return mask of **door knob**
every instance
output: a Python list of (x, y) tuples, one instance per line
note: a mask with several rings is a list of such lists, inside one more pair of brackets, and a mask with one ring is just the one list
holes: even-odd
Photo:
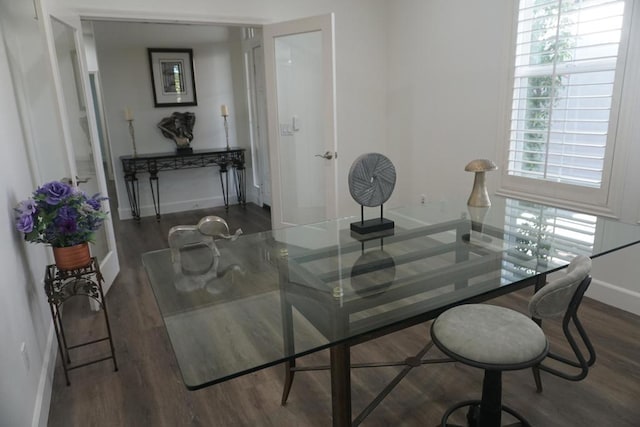
[(323, 154), (316, 154), (315, 157), (320, 157), (329, 160), (333, 158), (333, 153), (329, 152), (331, 151), (327, 151)]

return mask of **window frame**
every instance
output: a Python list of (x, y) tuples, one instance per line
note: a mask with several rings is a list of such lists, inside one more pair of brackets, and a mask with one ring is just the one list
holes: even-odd
[(623, 87), (630, 82), (624, 81), (627, 74), (627, 59), (629, 55), (631, 21), (637, 1), (625, 0), (621, 39), (619, 46), (611, 104), (602, 176), (602, 184), (600, 188), (587, 187), (571, 184), (553, 182), (544, 180), (510, 175), (508, 172), (511, 131), (511, 120), (515, 80), (515, 67), (520, 5), (521, 1), (519, 0), (513, 6), (509, 51), (507, 57), (509, 72), (507, 82), (503, 119), (501, 126), (502, 142), (499, 146), (502, 167), (498, 194), (544, 203), (549, 203), (596, 214), (616, 217), (624, 177), (622, 156), (626, 149), (618, 137), (622, 129), (619, 125), (621, 110)]

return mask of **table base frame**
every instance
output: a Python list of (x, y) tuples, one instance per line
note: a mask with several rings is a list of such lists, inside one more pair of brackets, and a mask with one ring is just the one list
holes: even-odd
[[(285, 362), (285, 379), (281, 403), (285, 405), (291, 388), (295, 372), (306, 371), (331, 370), (332, 409), (333, 427), (358, 426), (385, 398), (413, 368), (427, 364), (449, 363), (454, 361), (450, 358), (422, 359), (434, 345), (430, 340), (415, 356), (406, 357), (405, 361), (372, 363), (350, 364), (350, 347), (433, 319), (451, 307), (443, 307), (430, 319), (415, 319), (402, 325), (397, 325), (374, 335), (361, 337), (357, 341), (340, 343), (330, 347), (330, 365), (303, 367), (296, 366), (296, 359), (292, 359)], [(365, 368), (399, 366), (405, 366), (373, 400), (356, 418), (352, 420), (350, 369), (355, 368)], [(516, 286), (509, 289), (498, 289), (489, 295), (482, 295), (469, 299), (464, 303), (474, 303), (481, 302), (527, 287), (534, 286), (534, 292), (543, 287), (546, 282), (546, 273), (525, 281)]]
[[(375, 368), (401, 366), (405, 366), (379, 393), (360, 413), (352, 422), (344, 425), (359, 426), (366, 418), (402, 380), (413, 368), (428, 364), (437, 364), (455, 362), (449, 358), (423, 359), (434, 345), (430, 340), (419, 352), (400, 361), (360, 363), (356, 364), (350, 364), (347, 369)], [(343, 395), (345, 386), (344, 379), (347, 375), (338, 368), (332, 371), (332, 392), (333, 420), (346, 419), (345, 414), (351, 415), (351, 404), (345, 405), (339, 396)], [(291, 388), (295, 372), (331, 370), (333, 365), (305, 366), (296, 366), (295, 360), (285, 362), (285, 381), (282, 399), (282, 405), (286, 404)], [(336, 349), (335, 362), (341, 364), (344, 357), (342, 349)], [(333, 394), (334, 384), (338, 393)], [(351, 347), (347, 345), (347, 355)], [(339, 423), (333, 425), (343, 425)], [(332, 365), (334, 360), (332, 357)]]

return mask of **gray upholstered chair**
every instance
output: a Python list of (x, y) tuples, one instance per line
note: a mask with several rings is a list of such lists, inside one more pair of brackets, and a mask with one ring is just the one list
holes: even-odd
[[(583, 297), (591, 281), (590, 273), (591, 269), (591, 260), (585, 256), (578, 256), (567, 266), (566, 273), (546, 285), (533, 296), (529, 304), (529, 312), (532, 318), (541, 326), (543, 319), (557, 319), (562, 318), (562, 328), (565, 336), (575, 356), (575, 360), (571, 360), (565, 357), (550, 351), (548, 357), (572, 368), (579, 368), (578, 372), (565, 371), (543, 364), (532, 367), (538, 393), (542, 391), (542, 385), (539, 371), (545, 371), (571, 381), (578, 381), (583, 379), (587, 376), (589, 367), (595, 363), (596, 357), (595, 350), (588, 337), (584, 328), (579, 320), (577, 312)], [(572, 322), (588, 353), (588, 359), (584, 355), (570, 329), (570, 322)]]
[[(486, 304), (471, 304), (454, 307), (441, 314), (432, 324), (431, 333), (433, 341), (440, 350), (452, 359), (485, 370), (481, 400), (472, 400), (459, 403), (447, 410), (442, 419), (442, 426), (446, 426), (449, 416), (458, 409), (470, 406), (467, 416), (468, 426), (492, 427), (501, 425), (502, 410), (509, 413), (525, 426), (529, 426), (528, 422), (514, 410), (502, 404), (502, 371), (533, 368), (538, 391), (541, 391), (540, 369), (568, 379), (577, 380), (586, 377), (586, 370), (595, 360), (595, 353), (577, 317), (577, 309), (590, 282), (591, 261), (588, 257), (578, 256), (570, 264), (562, 275), (538, 291), (531, 300), (529, 307), (533, 320), (522, 314), (510, 309)], [(579, 362), (575, 362), (554, 354), (550, 356), (559, 361), (583, 370), (580, 374), (572, 375), (540, 364), (549, 352), (548, 341), (540, 325), (543, 318), (564, 316), (563, 328)], [(572, 319), (590, 354), (589, 361), (584, 358), (567, 327)]]

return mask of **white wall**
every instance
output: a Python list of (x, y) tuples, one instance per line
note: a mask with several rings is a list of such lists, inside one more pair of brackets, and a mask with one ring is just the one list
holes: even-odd
[[(339, 211), (340, 215), (357, 213), (357, 208), (346, 190), (346, 178), (350, 164), (363, 151), (377, 151), (387, 154), (394, 162), (398, 170), (397, 190), (388, 205), (416, 203), (422, 194), (436, 200), (464, 194), (474, 178), (462, 169), (470, 159), (482, 157), (500, 159), (508, 105), (511, 38), (514, 2), (510, 0), (495, 0), (482, 2), (406, 0), (367, 2), (272, 0), (268, 1), (250, 0), (231, 2), (199, 0), (187, 0), (178, 7), (168, 0), (155, 1), (152, 16), (169, 18), (177, 15), (196, 20), (217, 20), (223, 22), (272, 22), (334, 11), (336, 15), (336, 48), (337, 52)], [(636, 126), (638, 109), (639, 73), (640, 6), (636, 5), (634, 12), (629, 66), (624, 75), (632, 90), (624, 92), (619, 137), (628, 148), (621, 151), (615, 167), (622, 184), (614, 188), (618, 214), (626, 221), (640, 221), (640, 170), (634, 167), (640, 159), (640, 127)], [(594, 276), (608, 286), (602, 300), (620, 306), (632, 306), (634, 312), (640, 313), (640, 292), (637, 284), (617, 272), (612, 256), (595, 261)], [(106, 9), (100, 0), (62, 0), (67, 4), (89, 15), (118, 14), (123, 17), (138, 16), (146, 9), (146, 1), (113, 0)], [(488, 174), (488, 186), (494, 191), (498, 185), (498, 173)], [(639, 277), (640, 265), (636, 264), (630, 276)], [(636, 257), (640, 249), (631, 249)], [(615, 257), (626, 257), (627, 251)]]
[[(479, 2), (402, 0), (394, 2), (394, 7), (389, 10), (389, 90), (389, 118), (388, 139), (398, 145), (403, 171), (411, 178), (402, 183), (407, 202), (419, 203), (422, 193), (431, 201), (467, 195), (472, 186), (473, 174), (464, 172), (465, 165), (474, 158), (496, 159), (496, 145), (501, 134), (502, 113), (501, 106), (509, 76), (509, 66), (505, 52), (510, 48), (509, 32), (513, 0), (496, 0)], [(495, 190), (496, 174), (487, 174), (489, 186)]]
[[(0, 161), (0, 183), (3, 207), (0, 216), (5, 238), (0, 248), (0, 267), (7, 275), (0, 285), (3, 297), (0, 301), (0, 340), (2, 344), (0, 362), (0, 426), (46, 425), (49, 406), (55, 347), (52, 343), (51, 323), (42, 287), (43, 266), (51, 261), (45, 246), (24, 244), (13, 227), (13, 207), (17, 201), (27, 196), (38, 183), (68, 175), (68, 164), (61, 146), (62, 140), (49, 63), (39, 21), (34, 19), (33, 5), (27, 1), (0, 0), (0, 23), (2, 30), (0, 41), (0, 77), (5, 83), (7, 92), (0, 102), (0, 118), (5, 139), (12, 142), (4, 145), (5, 151)], [(145, 15), (163, 14), (168, 19), (184, 16), (186, 10), (194, 20), (217, 14), (221, 22), (252, 23), (282, 20), (336, 11), (338, 86), (344, 93), (338, 100), (339, 130), (342, 141), (339, 164), (346, 165), (341, 171), (341, 181), (346, 183), (346, 171), (353, 160), (365, 147), (370, 151), (385, 151), (384, 117), (385, 95), (381, 89), (386, 83), (384, 13), (385, 0), (329, 1), (325, 2), (286, 0), (281, 2), (249, 0), (232, 2), (188, 1), (179, 4), (173, 1), (136, 1), (114, 0), (106, 5), (123, 16), (131, 16), (132, 12), (143, 10)], [(136, 115), (136, 124), (145, 120), (155, 126), (160, 117), (146, 117), (136, 103), (150, 100), (150, 84), (133, 88), (133, 100), (120, 93), (111, 108), (111, 121), (122, 122), (122, 109), (129, 104)], [(73, 6), (104, 7), (103, 1), (58, 2)], [(125, 127), (111, 136), (113, 140), (129, 141)], [(23, 341), (29, 357), (29, 368), (19, 350)], [(146, 54), (144, 50), (144, 62), (136, 72), (147, 75)], [(234, 56), (230, 61), (232, 70), (239, 69), (240, 60)], [(345, 191), (342, 207), (354, 204)], [(229, 98), (221, 101), (231, 105), (238, 101)], [(28, 141), (39, 148), (30, 152)], [(130, 78), (131, 67), (128, 72), (120, 75), (124, 78)], [(217, 100), (210, 111), (217, 111), (219, 107)], [(13, 74), (9, 76), (8, 55)], [(5, 42), (10, 51), (4, 52)]]
[[(353, 160), (364, 151), (378, 151), (389, 155), (398, 167), (398, 187), (391, 203), (415, 202), (419, 193), (438, 200), (471, 187), (472, 177), (461, 170), (468, 159), (479, 157), (496, 158), (505, 87), (511, 0), (495, 0), (484, 2), (396, 0), (329, 0), (321, 2), (314, 0), (185, 0), (179, 3), (172, 0), (59, 0), (87, 15), (118, 15), (123, 18), (142, 17), (174, 19), (212, 20), (240, 23), (272, 22), (335, 11), (336, 29), (339, 152), (340, 214), (358, 212), (346, 189), (346, 175)], [(48, 62), (30, 2), (0, 0), (2, 33), (0, 40), (0, 79), (13, 82), (0, 102), (0, 115), (5, 139), (16, 143), (3, 145), (5, 152), (0, 160), (1, 222), (6, 237), (0, 247), (0, 268), (9, 275), (0, 284), (1, 351), (0, 368), (0, 424), (26, 426), (47, 416), (50, 387), (47, 360), (50, 322), (42, 289), (42, 267), (49, 261), (44, 247), (24, 244), (12, 227), (12, 209), (16, 201), (27, 196), (39, 179), (66, 169), (58, 149), (47, 150), (61, 134), (56, 122)], [(640, 159), (639, 94), (627, 93), (624, 116), (628, 123), (621, 135), (630, 143), (623, 169), (625, 185), (619, 197), (626, 216), (638, 220), (640, 171), (633, 167)], [(596, 261), (594, 271), (596, 278), (624, 288), (604, 290), (602, 300), (609, 301), (612, 295), (626, 295), (626, 301), (637, 309), (638, 249), (633, 248)], [(132, 101), (122, 94), (114, 102), (111, 121), (122, 122), (122, 108), (130, 102), (138, 121), (156, 125), (156, 117), (138, 116), (137, 102), (149, 102), (150, 84), (134, 88)], [(30, 157), (49, 160), (31, 169), (37, 179), (32, 179), (28, 158), (23, 141), (32, 138), (44, 149)], [(24, 97), (29, 111), (19, 122), (14, 94), (18, 94), (19, 105)], [(18, 349), (24, 341), (31, 362), (28, 370)], [(20, 67), (9, 77), (6, 55)], [(639, 81), (638, 66), (627, 71), (627, 78)], [(125, 128), (111, 138), (129, 142)], [(497, 177), (489, 175), (489, 186), (495, 190)], [(146, 61), (137, 72), (148, 74)], [(11, 9), (20, 7), (19, 17)], [(5, 41), (11, 52), (4, 52)]]
[[(510, 34), (515, 4), (512, 0), (495, 0), (482, 2), (398, 0), (389, 11), (389, 117), (388, 140), (397, 144), (401, 170), (411, 178), (400, 185), (404, 200), (418, 204), (421, 194), (434, 201), (455, 196), (466, 197), (472, 186), (473, 175), (463, 171), (466, 163), (475, 158), (503, 159), (502, 149), (506, 131), (510, 91), (509, 71), (511, 67), (510, 51), (512, 47)], [(640, 170), (636, 167), (640, 161), (640, 83), (640, 5), (636, 5), (625, 79), (617, 144), (620, 148), (615, 172), (626, 185), (612, 188), (612, 198), (619, 202), (616, 209), (621, 219), (632, 222), (639, 221), (640, 193)], [(640, 247), (636, 247), (594, 260), (594, 282), (588, 294), (606, 303), (640, 314), (640, 280), (640, 264), (629, 261), (640, 257)], [(499, 188), (499, 172), (487, 174), (488, 186), (492, 192)]]
[[(22, 84), (31, 84), (29, 93), (21, 92), (23, 96), (22, 102), (29, 102), (35, 119), (43, 106), (49, 104), (47, 113), (50, 117), (53, 105), (51, 78), (47, 79), (47, 57), (43, 55), (43, 41), (38, 36), (38, 24), (34, 19), (31, 5), (24, 3), (25, 8), (2, 1), (0, 5), (0, 80), (5, 83), (5, 93), (0, 99), (0, 117), (4, 150), (0, 158), (0, 224), (2, 240), (0, 247), (0, 270), (4, 273), (0, 285), (0, 366), (0, 426), (26, 426), (46, 423), (51, 389), (52, 373), (49, 362), (55, 360), (50, 354), (52, 334), (50, 315), (43, 288), (44, 266), (50, 262), (44, 245), (30, 245), (23, 241), (21, 235), (14, 228), (14, 208), (18, 201), (24, 199), (33, 191), (35, 182), (25, 143), (25, 129), (29, 128), (29, 121), (20, 117), (18, 101), (15, 95)], [(52, 131), (46, 116), (42, 116), (40, 131), (31, 133), (32, 138)], [(9, 67), (9, 56), (18, 69), (23, 66), (20, 83), (16, 84), (16, 70)], [(20, 350), (24, 342), (26, 357)], [(38, 56), (42, 56), (41, 60), (31, 61)], [(25, 36), (18, 41), (17, 36)]]
[[(217, 20), (223, 22), (273, 22), (332, 11), (336, 12), (339, 172), (339, 211), (340, 215), (357, 213), (357, 208), (346, 190), (346, 178), (350, 164), (363, 151), (377, 151), (387, 154), (394, 162), (398, 170), (397, 190), (389, 202), (389, 206), (419, 202), (422, 193), (435, 200), (466, 194), (474, 178), (462, 169), (470, 159), (484, 157), (500, 159), (508, 106), (511, 39), (514, 2), (510, 0), (494, 0), (485, 2), (408, 0), (360, 2), (273, 0), (269, 1), (249, 0), (230, 2), (198, 0), (185, 1), (179, 9), (168, 0), (155, 2), (152, 16), (167, 17), (177, 14), (197, 20)], [(639, 87), (640, 51), (637, 44), (640, 39), (640, 7), (636, 5), (634, 13), (629, 62), (624, 78), (633, 90), (624, 91), (618, 144), (626, 144), (615, 166), (623, 185), (614, 188), (618, 214), (626, 221), (638, 221), (640, 217), (640, 170), (634, 167), (640, 160), (640, 128), (637, 124)], [(640, 249), (633, 248), (616, 255), (596, 260), (594, 268), (595, 283), (603, 283), (607, 290), (595, 289), (590, 293), (607, 302), (640, 313), (640, 294), (637, 282), (629, 279), (640, 276), (640, 266), (629, 268), (630, 274), (622, 276), (615, 266), (630, 256), (638, 257)], [(113, 0), (106, 11), (99, 0), (64, 0), (67, 4), (89, 14), (119, 14), (123, 17), (140, 14), (146, 7), (145, 1)], [(499, 173), (488, 174), (488, 184), (491, 190), (497, 190)]]

